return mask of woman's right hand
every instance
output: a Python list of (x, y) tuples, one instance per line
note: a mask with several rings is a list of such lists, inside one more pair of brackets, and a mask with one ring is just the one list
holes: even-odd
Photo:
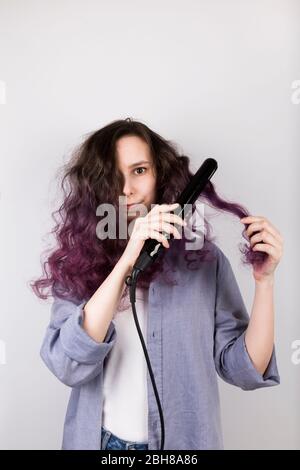
[[(145, 242), (145, 240), (149, 238), (154, 239), (162, 243), (165, 248), (169, 248), (169, 243), (167, 238), (168, 234), (173, 234), (175, 238), (180, 239), (182, 236), (176, 227), (172, 223), (179, 224), (183, 226), (187, 225), (185, 221), (178, 215), (169, 213), (179, 206), (178, 202), (170, 205), (166, 204), (159, 205), (155, 205), (146, 216), (136, 218), (134, 221), (134, 226), (127, 245), (122, 256), (131, 266), (133, 266), (138, 257)], [(167, 236), (164, 236), (161, 231), (166, 232)]]

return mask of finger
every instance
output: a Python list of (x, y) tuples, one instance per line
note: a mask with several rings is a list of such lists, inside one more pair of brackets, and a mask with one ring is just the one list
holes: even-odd
[(268, 244), (256, 244), (254, 248), (253, 247), (253, 251), (260, 251), (268, 253), (273, 259), (277, 261), (279, 258), (277, 251), (274, 247)]
[(264, 219), (262, 216), (253, 216), (249, 215), (249, 216), (244, 217), (239, 220), (243, 223), (245, 223), (243, 222), (247, 223), (255, 221), (260, 221)]
[(282, 241), (278, 233), (273, 229), (274, 228), (264, 221), (259, 221), (261, 222), (255, 222), (250, 224), (246, 231), (246, 233), (250, 239), (252, 233), (258, 231), (259, 231), (264, 229), (270, 232), (278, 241)]
[(178, 230), (174, 225), (168, 224), (169, 223), (159, 221), (157, 224), (157, 230), (165, 232), (168, 237), (170, 233), (174, 235), (174, 237), (180, 239), (181, 237), (181, 236)]
[(261, 241), (264, 241), (262, 242), (267, 243), (273, 246), (277, 249), (280, 250), (281, 247), (280, 244), (276, 238), (270, 233), (264, 230), (263, 231), (258, 233), (254, 235), (250, 238), (250, 246), (253, 247), (258, 243)]
[(265, 223), (267, 229), (268, 226), (270, 228), (270, 232), (279, 240), (282, 241), (283, 239), (281, 234), (271, 222), (267, 219), (263, 217), (257, 216), (250, 216), (240, 219), (240, 221), (246, 225), (250, 224), (254, 222), (259, 223)]
[(162, 221), (171, 222), (182, 226), (186, 226), (187, 224), (185, 220), (175, 214), (167, 213), (158, 213), (150, 215), (149, 215), (148, 219), (153, 222)]
[(165, 204), (157, 205), (153, 208), (155, 211), (156, 212), (168, 212), (175, 209), (175, 208), (179, 206), (179, 203), (174, 203), (172, 204)]
[(167, 213), (163, 213), (165, 214), (161, 214), (161, 216), (163, 219), (163, 220), (171, 222), (182, 225), (182, 226), (186, 226), (187, 224), (187, 223), (182, 217), (175, 214)]
[(156, 213), (154, 214), (149, 214), (147, 219), (151, 224), (154, 223), (166, 221), (166, 222), (170, 222), (176, 224), (180, 226), (187, 226), (187, 224), (185, 220), (184, 220), (180, 217), (174, 214), (168, 213)]
[(169, 243), (167, 239), (164, 235), (159, 232), (155, 230), (151, 230), (149, 233), (150, 238), (155, 239), (162, 243), (165, 248), (169, 248)]

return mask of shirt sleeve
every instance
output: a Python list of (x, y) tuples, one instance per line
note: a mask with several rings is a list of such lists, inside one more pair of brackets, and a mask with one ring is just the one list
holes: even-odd
[(245, 334), (249, 321), (249, 317), (238, 285), (229, 260), (219, 248), (218, 261), (215, 312), (214, 357), (215, 364), (217, 373), (223, 380), (244, 390), (250, 390), (277, 385), (281, 382), (278, 372), (274, 344), (272, 355), (268, 365), (263, 375), (257, 371), (246, 349)]
[(98, 375), (102, 371), (104, 359), (115, 344), (116, 338), (115, 324), (111, 321), (107, 332), (103, 342), (99, 343), (89, 336), (87, 332), (83, 329), (82, 324), (84, 314), (83, 309), (87, 301), (83, 301), (79, 303), (55, 297), (51, 309), (51, 316), (40, 351), (40, 355), (46, 365), (55, 376), (63, 383), (71, 387), (78, 386), (89, 381)]

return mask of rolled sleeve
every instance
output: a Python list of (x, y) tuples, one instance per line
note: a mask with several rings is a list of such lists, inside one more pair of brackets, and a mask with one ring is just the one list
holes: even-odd
[(55, 297), (52, 305), (50, 322), (47, 328), (40, 351), (40, 355), (46, 365), (49, 369), (60, 381), (69, 386), (73, 387), (78, 386), (93, 379), (102, 372), (104, 360), (116, 342), (116, 330), (113, 321), (111, 321), (105, 337), (103, 341), (99, 343), (89, 336), (87, 332), (83, 329), (82, 324), (84, 313), (84, 307), (87, 301), (78, 302), (62, 299)]
[(68, 356), (81, 363), (95, 363), (101, 361), (105, 355), (109, 352), (112, 347), (111, 340), (115, 332), (115, 328), (113, 322), (110, 323), (108, 330), (102, 343), (97, 342), (92, 338), (88, 334), (82, 327), (83, 315), (84, 315), (83, 310), (86, 302), (81, 302), (75, 309), (74, 313), (70, 316), (61, 329), (61, 334), (60, 332), (62, 346), (65, 352)]
[[(275, 346), (273, 346), (272, 356), (271, 357), (268, 365), (263, 375), (257, 371), (247, 351), (245, 340), (245, 332), (243, 332), (241, 336), (236, 339), (230, 349), (225, 350), (224, 355), (224, 360), (230, 373), (232, 381), (244, 390), (253, 390), (259, 388), (277, 385), (280, 383), (280, 379), (277, 367), (276, 359)], [(226, 357), (226, 351), (229, 351), (228, 357)]]

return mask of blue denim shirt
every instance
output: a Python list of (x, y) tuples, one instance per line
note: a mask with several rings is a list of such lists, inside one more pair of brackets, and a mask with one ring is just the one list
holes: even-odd
[[(157, 278), (151, 282), (149, 289), (147, 335), (145, 339), (164, 415), (165, 429), (165, 450), (223, 449), (217, 374), (225, 381), (244, 390), (250, 390), (277, 385), (280, 381), (275, 356), (275, 346), (268, 366), (263, 376), (256, 370), (245, 347), (245, 331), (250, 320), (229, 260), (219, 247), (212, 243), (218, 258), (214, 261), (202, 261), (196, 270), (189, 270), (176, 248), (174, 239), (165, 257), (173, 264), (177, 285), (169, 286)], [(106, 358), (117, 340), (117, 336), (113, 319), (102, 343), (94, 341), (81, 326), (83, 310), (86, 301), (64, 300), (54, 296), (50, 322), (43, 341), (40, 353), (45, 364), (60, 381), (72, 389), (65, 419), (62, 449), (100, 449), (103, 395), (103, 370)], [(159, 413), (149, 374), (147, 374), (148, 394), (148, 450), (159, 450), (161, 435)]]

